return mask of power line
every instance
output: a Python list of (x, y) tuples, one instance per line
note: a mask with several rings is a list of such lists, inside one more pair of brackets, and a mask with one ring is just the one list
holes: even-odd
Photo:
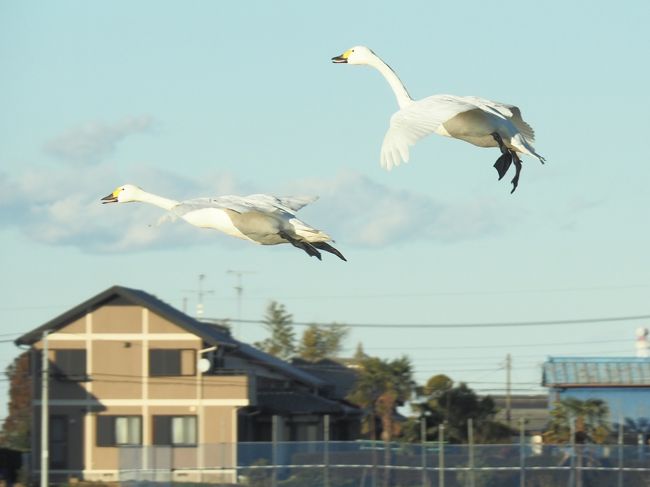
[[(274, 297), (273, 300), (346, 299), (375, 299), (398, 298), (415, 298), (441, 296), (469, 296), (520, 294), (551, 293), (594, 291), (605, 291), (649, 288), (650, 285), (644, 284), (636, 285), (610, 286), (593, 286), (577, 287), (555, 288), (541, 288), (506, 290), (476, 291), (436, 291), (416, 293), (350, 293), (343, 295), (308, 295), (286, 296)], [(269, 296), (249, 296), (246, 300), (268, 300)]]
[[(485, 328), (508, 327), (552, 326), (572, 324), (589, 324), (609, 322), (631, 321), (642, 320), (650, 320), (650, 315), (633, 315), (629, 316), (607, 317), (576, 319), (544, 320), (534, 321), (502, 322), (468, 323), (440, 323), (418, 324), (396, 323), (390, 324), (386, 323), (382, 324), (378, 323), (355, 323), (349, 324), (338, 322), (321, 323), (315, 322), (291, 322), (295, 326), (312, 326), (314, 325), (327, 327), (336, 324), (344, 324), (344, 326), (351, 328)], [(264, 324), (264, 320), (236, 319), (229, 319), (229, 321), (236, 322), (254, 324)]]
[[(548, 346), (557, 346), (580, 345), (590, 344), (611, 343), (631, 343), (631, 340), (626, 339), (624, 340), (599, 340), (589, 341), (567, 342), (539, 342), (533, 343), (529, 342), (524, 344), (502, 344), (486, 346), (487, 345), (473, 345), (451, 346), (438, 346), (390, 347), (364, 347), (364, 349), (376, 351), (393, 350), (452, 350), (475, 349), (482, 349), (487, 348), (491, 349), (498, 348), (512, 348)], [(342, 350), (355, 350), (355, 347), (346, 347)]]
[[(299, 300), (303, 299), (307, 300), (314, 299), (318, 300), (327, 299), (375, 299), (398, 298), (413, 298), (439, 296), (457, 296), (490, 295), (526, 294), (594, 291), (605, 291), (650, 288), (650, 284), (633, 284), (617, 286), (596, 286), (553, 288), (540, 288), (486, 291), (436, 291), (420, 293), (379, 293), (375, 294), (353, 293), (342, 295), (319, 295), (287, 296), (273, 297), (257, 295), (250, 295), (244, 300)], [(57, 309), (68, 305), (48, 305), (0, 306), (0, 311), (25, 310)], [(205, 300), (216, 301), (227, 301), (231, 298), (223, 297), (213, 297)], [(196, 289), (188, 292), (196, 293)]]

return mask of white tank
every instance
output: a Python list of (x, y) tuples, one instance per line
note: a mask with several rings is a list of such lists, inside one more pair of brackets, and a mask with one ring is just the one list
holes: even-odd
[(636, 353), (637, 357), (647, 358), (650, 357), (650, 343), (648, 339), (649, 332), (647, 328), (643, 327), (636, 328)]

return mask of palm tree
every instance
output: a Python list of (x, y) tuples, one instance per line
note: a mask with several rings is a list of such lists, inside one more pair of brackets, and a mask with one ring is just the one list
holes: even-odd
[[(549, 429), (543, 436), (547, 442), (559, 443), (568, 442), (579, 444), (592, 442), (597, 443), (603, 443), (611, 431), (607, 422), (609, 414), (609, 409), (606, 403), (599, 399), (593, 399), (581, 400), (570, 397), (555, 403), (555, 407), (551, 412), (551, 420), (549, 424)], [(583, 487), (583, 473), (582, 469), (584, 461), (584, 447), (575, 447), (576, 486)], [(570, 437), (573, 430), (573, 438)]]
[(376, 439), (376, 432), (374, 426), (377, 417), (381, 420), (382, 427), (381, 438), (385, 441), (391, 441), (392, 437), (399, 431), (394, 422), (394, 417), (397, 408), (410, 398), (415, 386), (412, 376), (412, 366), (408, 357), (404, 357), (390, 361), (374, 357), (366, 357), (359, 361), (359, 376), (347, 399), (367, 410), (369, 418), (369, 433), (372, 440)]
[(548, 430), (544, 434), (545, 440), (550, 443), (563, 443), (572, 441), (570, 434), (573, 422), (575, 430), (574, 443), (584, 443), (588, 442), (603, 443), (611, 431), (608, 423), (609, 409), (606, 403), (599, 399), (592, 399), (582, 400), (570, 397), (555, 403), (555, 407), (551, 412), (551, 419)]
[[(366, 410), (366, 419), (371, 440), (376, 440), (376, 420), (378, 416), (381, 421), (381, 439), (387, 444), (384, 450), (385, 456), (385, 465), (390, 464), (390, 442), (395, 434), (399, 434), (399, 425), (395, 423), (394, 419), (398, 406), (403, 405), (411, 396), (415, 386), (412, 376), (412, 366), (408, 357), (403, 357), (390, 361), (373, 357), (367, 357), (360, 360), (359, 365), (359, 375), (355, 385), (348, 397), (349, 400)], [(390, 482), (390, 471), (385, 469), (384, 485), (388, 486)]]

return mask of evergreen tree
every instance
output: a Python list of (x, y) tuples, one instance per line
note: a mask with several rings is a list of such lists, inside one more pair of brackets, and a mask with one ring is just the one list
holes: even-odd
[(0, 441), (3, 447), (25, 451), (30, 449), (31, 409), (31, 399), (32, 383), (29, 371), (29, 352), (25, 351), (17, 357), (6, 369), (6, 374), (9, 381), (9, 395), (8, 414), (4, 421)]
[(343, 341), (349, 330), (345, 325), (335, 323), (328, 326), (310, 325), (303, 333), (298, 349), (299, 356), (305, 360), (315, 362), (322, 359), (337, 357), (342, 348)]
[(295, 353), (295, 335), (292, 323), (292, 315), (288, 313), (283, 305), (276, 302), (272, 301), (267, 308), (266, 314), (264, 318), (264, 325), (269, 332), (271, 336), (262, 341), (253, 344), (258, 348), (268, 353), (284, 360), (291, 358)]
[(418, 412), (418, 417), (412, 418), (407, 428), (407, 436), (410, 441), (420, 441), (419, 423), (423, 417), (426, 423), (428, 438), (435, 438), (440, 424), (445, 424), (445, 439), (452, 443), (467, 443), (468, 435), (467, 425), (469, 419), (473, 419), (475, 440), (480, 443), (488, 443), (499, 442), (508, 440), (513, 432), (508, 426), (495, 420), (498, 411), (493, 399), (489, 397), (480, 397), (472, 389), (462, 382), (456, 386), (450, 378), (442, 373), (430, 378), (425, 386), (419, 389), (419, 394), (425, 401), (412, 404), (413, 409)]
[(365, 353), (361, 342), (360, 341), (357, 345), (354, 356), (353, 357), (353, 362), (355, 365), (359, 365), (362, 361), (368, 357)]

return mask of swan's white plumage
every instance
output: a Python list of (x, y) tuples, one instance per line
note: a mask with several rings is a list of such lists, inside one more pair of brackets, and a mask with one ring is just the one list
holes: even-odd
[(149, 193), (134, 185), (128, 184), (118, 188), (102, 200), (106, 203), (146, 202), (169, 211), (170, 219), (180, 218), (197, 227), (216, 229), (229, 235), (263, 245), (273, 245), (283, 243), (290, 243), (301, 248), (311, 255), (320, 256), (314, 247), (310, 247), (308, 252), (302, 242), (313, 244), (318, 248), (335, 254), (345, 260), (337, 250), (325, 243), (332, 240), (328, 234), (312, 227), (296, 217), (295, 212), (317, 199), (317, 197), (278, 197), (262, 194), (255, 194), (247, 196), (236, 196), (232, 195), (207, 198), (198, 198), (182, 201), (171, 200)]
[[(394, 71), (366, 46), (355, 46), (340, 56), (333, 58), (333, 62), (373, 66), (382, 74), (393, 90), (400, 108), (390, 119), (390, 125), (382, 144), (380, 159), (381, 165), (388, 170), (409, 160), (409, 148), (423, 138), (434, 133), (445, 136), (460, 139), (481, 147), (494, 147), (498, 145), (491, 133), (498, 133), (507, 147), (518, 152), (534, 156), (543, 162), (543, 157), (536, 153), (532, 145), (534, 141), (534, 130), (522, 119), (519, 107), (473, 96), (435, 95), (419, 100), (412, 99)], [(471, 116), (463, 118), (463, 114), (473, 112)]]

